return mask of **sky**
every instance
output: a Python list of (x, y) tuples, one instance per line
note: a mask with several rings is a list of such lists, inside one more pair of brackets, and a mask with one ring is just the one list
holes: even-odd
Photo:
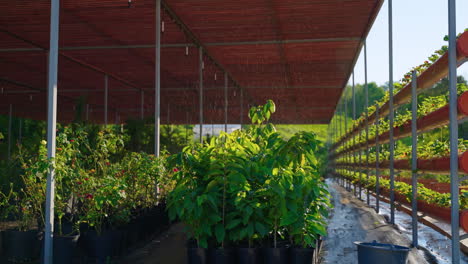
[[(445, 45), (449, 44), (442, 39), (448, 34), (448, 0), (393, 0), (393, 28), (394, 72), (393, 77), (394, 81), (400, 80), (411, 68), (424, 62), (436, 50)], [(389, 73), (388, 64), (389, 60), (388, 45), (388, 0), (386, 0), (381, 9), (367, 38), (368, 78), (369, 83), (373, 81), (380, 85), (389, 81)], [(465, 28), (468, 28), (468, 0), (456, 0), (457, 13), (456, 18), (457, 22), (456, 29), (457, 32), (463, 32)], [(356, 83), (364, 83), (364, 76), (363, 49), (354, 70)], [(468, 65), (462, 65), (458, 70), (457, 74), (463, 76), (468, 79)]]

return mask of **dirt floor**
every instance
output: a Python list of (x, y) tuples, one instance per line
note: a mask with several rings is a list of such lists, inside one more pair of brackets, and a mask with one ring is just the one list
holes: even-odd
[[(333, 201), (334, 206), (331, 217), (329, 221), (328, 234), (324, 241), (324, 246), (322, 252), (322, 264), (353, 264), (358, 263), (357, 252), (357, 248), (354, 242), (359, 241), (371, 242), (374, 240), (381, 243), (390, 243), (410, 247), (410, 241), (395, 227), (387, 223), (384, 217), (375, 213), (374, 209), (370, 208), (363, 202), (355, 197), (340, 186), (332, 181), (328, 180)], [(429, 263), (422, 257), (423, 253), (417, 249), (413, 249), (410, 253), (408, 260), (408, 264), (422, 264)]]

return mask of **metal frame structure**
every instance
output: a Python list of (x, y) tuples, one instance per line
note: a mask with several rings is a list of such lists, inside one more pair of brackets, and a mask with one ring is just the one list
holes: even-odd
[[(212, 118), (207, 116), (208, 110), (204, 107), (209, 91), (224, 89), (224, 119), (224, 131), (227, 131), (228, 120), (234, 120), (232, 113), (237, 106), (237, 102), (233, 101), (229, 105), (229, 91), (239, 89), (239, 120), (242, 127), (244, 120), (244, 104), (253, 104), (259, 97), (254, 94), (254, 90), (267, 88), (279, 90), (278, 98), (285, 97), (283, 91), (289, 85), (267, 86), (247, 84), (242, 83), (216, 59), (219, 54), (215, 54), (207, 47), (228, 48), (258, 45), (282, 45), (316, 43), (360, 42), (357, 49), (364, 48), (365, 103), (365, 167), (355, 168), (359, 173), (359, 199), (362, 192), (362, 175), (365, 170), (367, 180), (371, 171), (369, 163), (369, 114), (367, 110), (369, 103), (367, 72), (367, 44), (361, 38), (351, 37), (240, 41), (210, 42), (203, 43), (188, 27), (165, 1), (155, 0), (155, 44), (67, 46), (58, 47), (60, 0), (51, 0), (51, 13), (49, 47), (30, 41), (31, 47), (19, 48), (0, 48), (0, 53), (21, 52), (48, 51), (47, 92), (47, 154), (52, 163), (55, 156), (55, 135), (57, 119), (58, 71), (59, 55), (100, 75), (99, 80), (98, 91), (90, 89), (91, 93), (99, 93), (99, 105), (86, 104), (86, 121), (90, 113), (99, 109), (99, 115), (106, 124), (110, 123), (108, 111), (115, 113), (114, 122), (118, 123), (123, 119), (124, 111), (113, 107), (109, 93), (131, 91), (140, 93), (140, 105), (136, 104), (135, 113), (139, 110), (141, 119), (145, 118), (145, 95), (149, 98), (147, 102), (151, 101), (154, 88), (155, 141), (154, 152), (157, 157), (160, 153), (161, 93), (186, 89), (183, 85), (161, 89), (162, 74), (161, 65), (161, 49), (183, 48), (194, 47), (198, 48), (198, 99), (200, 142), (203, 143), (203, 126), (206, 119), (214, 122)], [(448, 0), (449, 44), (448, 59), (450, 139), (450, 173), (452, 232), (452, 263), (460, 263), (459, 207), (458, 148), (457, 142), (458, 136), (457, 101), (456, 81), (457, 72), (456, 27), (456, 0)], [(154, 49), (155, 54), (154, 67), (154, 87), (140, 85), (69, 55), (65, 55), (63, 51), (142, 49)], [(393, 21), (392, 0), (388, 0), (389, 71), (389, 104), (388, 116), (390, 125), (389, 137), (390, 203), (391, 208), (390, 223), (395, 224), (395, 169), (394, 158), (395, 145), (394, 130), (395, 109), (393, 79)], [(412, 208), (413, 246), (418, 247), (417, 185), (418, 180), (417, 165), (417, 126), (416, 122), (418, 82), (416, 72), (412, 74), (412, 102), (413, 120), (411, 129), (412, 137)], [(54, 190), (55, 179), (53, 163), (47, 178), (44, 263), (51, 263), (53, 254)], [(192, 42), (169, 43), (161, 44), (161, 11), (166, 11)], [(341, 117), (332, 122), (329, 127), (330, 143), (336, 142), (344, 138), (348, 132), (348, 103), (339, 100), (335, 110), (335, 116)], [(379, 118), (384, 118), (388, 114), (377, 107), (375, 123), (377, 131), (375, 140), (376, 156), (376, 212), (380, 211), (380, 173), (379, 150), (382, 146), (379, 141)], [(209, 84), (209, 80), (203, 77), (209, 61), (215, 68), (220, 69), (224, 76), (224, 86), (214, 86)], [(13, 115), (13, 104), (9, 104), (8, 143), (8, 155), (10, 156), (12, 140), (11, 135)], [(315, 86), (306, 85), (293, 87), (290, 89), (317, 89), (340, 90), (342, 86)], [(5, 94), (31, 94), (45, 92), (39, 89), (34, 89), (34, 85), (27, 86), (28, 90), (6, 92)], [(347, 154), (346, 158), (362, 165), (363, 149), (359, 149), (359, 153)], [(354, 73), (352, 72), (352, 84), (353, 120), (356, 120), (356, 107)], [(352, 187), (352, 182), (342, 178), (341, 182), (349, 191)], [(125, 89), (112, 89), (114, 80), (126, 87)], [(72, 94), (78, 91), (71, 89), (59, 92), (65, 94)], [(313, 106), (316, 110), (322, 107), (331, 113), (330, 107), (322, 106)], [(357, 136), (362, 137), (362, 132), (351, 137), (355, 144)], [(331, 161), (335, 174), (338, 169), (335, 162)], [(370, 190), (367, 190), (367, 204), (370, 204)], [(104, 98), (102, 94), (102, 76), (104, 76)], [(184, 110), (185, 119), (189, 120), (188, 111)], [(336, 149), (331, 152), (332, 158), (336, 153)], [(357, 188), (354, 183), (354, 192), (356, 196)], [(21, 122), (18, 134), (21, 134)], [(2, 29), (1, 33), (9, 33)], [(87, 91), (81, 88), (79, 92)], [(104, 107), (103, 115), (101, 102)]]
[(418, 175), (417, 168), (417, 111), (418, 107), (417, 102), (417, 75), (416, 71), (412, 71), (412, 99), (411, 103), (412, 119), (411, 125), (412, 151), (411, 159), (412, 179), (412, 240), (413, 238), (412, 244), (414, 247), (418, 247), (418, 230), (417, 225), (418, 221), (417, 208), (417, 179)]
[(161, 89), (160, 85), (161, 79), (161, 51), (160, 53), (161, 47), (161, 0), (155, 0), (155, 42), (156, 40), (155, 47), (155, 111), (155, 136), (154, 134), (155, 141), (154, 152), (155, 156), (159, 157), (160, 153), (160, 117), (161, 113), (160, 112), (161, 108), (160, 105)]
[(11, 158), (11, 147), (12, 141), (11, 143), (12, 137), (12, 126), (13, 110), (13, 106), (11, 103), (9, 106), (9, 110), (8, 127), (8, 142), (7, 159), (10, 160)]
[(55, 167), (53, 164), (56, 152), (56, 129), (57, 107), (58, 54), (60, 0), (51, 0), (50, 41), (48, 63), (48, 106), (47, 129), (47, 157), (52, 161), (47, 178), (46, 191), (45, 233), (44, 234), (44, 263), (47, 264), (52, 263), (53, 259), (53, 243), (54, 221), (54, 208), (55, 186)]
[[(443, 61), (448, 69), (449, 91), (449, 101), (448, 105), (450, 138), (450, 163), (451, 233), (451, 246), (452, 263), (459, 264), (460, 260), (459, 185), (460, 178), (458, 176), (459, 167), (458, 138), (459, 113), (457, 107), (457, 68), (460, 64), (458, 63), (456, 25), (456, 0), (448, 0), (448, 37), (449, 43), (447, 55)], [(388, 141), (390, 155), (389, 159), (390, 181), (389, 196), (390, 212), (390, 223), (395, 225), (395, 175), (394, 150), (395, 146), (394, 129), (395, 108), (403, 104), (400, 100), (394, 106), (393, 75), (393, 25), (392, 0), (388, 0), (388, 25), (389, 47), (389, 101), (382, 107), (376, 104), (376, 110), (371, 119), (375, 122), (376, 133), (374, 146), (376, 155), (375, 170), (376, 181), (374, 193), (376, 199), (375, 210), (379, 214), (381, 197), (380, 190), (380, 176), (381, 164), (379, 155), (381, 146), (379, 131), (379, 119), (388, 116), (389, 124)], [(336, 136), (336, 127), (341, 125), (337, 119), (331, 125), (330, 131), (331, 159), (330, 163), (335, 175), (340, 178), (336, 173), (337, 169), (348, 167), (360, 173), (365, 167), (368, 180), (370, 176), (369, 159), (369, 114), (367, 110), (369, 102), (367, 75), (367, 48), (364, 42), (365, 110), (365, 118), (362, 123), (356, 126), (365, 130), (365, 144), (359, 146), (355, 149), (351, 148), (338, 152), (338, 147), (350, 141), (355, 142), (356, 132), (361, 136), (361, 131), (347, 131), (348, 134)], [(420, 87), (417, 72), (413, 70), (410, 85), (411, 95), (402, 100), (410, 99), (412, 115), (411, 130), (412, 145), (411, 158), (411, 175), (412, 197), (411, 206), (412, 228), (412, 247), (419, 247), (418, 232), (418, 222), (422, 220), (418, 214), (417, 198), (418, 194), (418, 157), (417, 153), (418, 135), (418, 118), (417, 114), (418, 108), (418, 89), (427, 89), (429, 85), (427, 83)], [(346, 162), (346, 164), (337, 164), (335, 159), (340, 156), (346, 160), (350, 154), (355, 155), (358, 151), (360, 156), (364, 148), (366, 155), (365, 165), (360, 159), (358, 166), (353, 166)], [(367, 190), (367, 203), (370, 207), (370, 195), (373, 190)], [(354, 80), (351, 90), (354, 96)], [(439, 74), (437, 78), (441, 79), (443, 74)], [(339, 106), (335, 114), (339, 113)]]
[(448, 32), (449, 39), (448, 62), (449, 74), (448, 72), (449, 86), (449, 112), (450, 148), (450, 178), (451, 216), (452, 254), (452, 264), (460, 264), (460, 251), (459, 218), (459, 189), (458, 166), (458, 122), (457, 117), (458, 113), (457, 104), (457, 72), (456, 27), (456, 0), (448, 0)]
[[(369, 171), (369, 124), (368, 119), (369, 117), (368, 112), (369, 102), (368, 83), (367, 76), (368, 78), (367, 65), (367, 44), (365, 40), (364, 45), (364, 68), (365, 88), (364, 86), (365, 92), (365, 124), (366, 130), (365, 128), (366, 138), (366, 180), (368, 181), (370, 176)], [(368, 190), (367, 189), (366, 196), (367, 205), (370, 205), (370, 194)], [(361, 192), (361, 187), (360, 189), (360, 194)]]
[(390, 223), (395, 225), (395, 207), (394, 180), (394, 149), (395, 145), (394, 140), (394, 105), (393, 101), (394, 99), (393, 90), (394, 86), (393, 81), (393, 13), (392, 0), (388, 0), (388, 14), (389, 54), (389, 128), (390, 126), (389, 135), (389, 153), (390, 187)]

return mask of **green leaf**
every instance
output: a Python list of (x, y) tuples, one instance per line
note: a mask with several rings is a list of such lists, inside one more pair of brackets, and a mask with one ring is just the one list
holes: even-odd
[(268, 232), (268, 230), (262, 223), (258, 222), (256, 222), (255, 225), (255, 227), (257, 231), (261, 236), (265, 236)]
[(223, 226), (222, 223), (220, 223), (216, 225), (215, 230), (215, 234), (216, 238), (219, 243), (223, 242), (225, 237), (225, 231)]
[(285, 217), (281, 219), (280, 225), (283, 226), (287, 226), (297, 221), (298, 217), (296, 213), (288, 212)]
[(230, 221), (229, 221), (226, 226), (226, 230), (227, 229), (229, 230), (234, 228), (239, 225), (242, 221), (241, 219), (234, 219)]

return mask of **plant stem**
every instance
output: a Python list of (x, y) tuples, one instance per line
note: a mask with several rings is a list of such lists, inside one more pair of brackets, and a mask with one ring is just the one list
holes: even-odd
[[(223, 191), (223, 203), (222, 214), (223, 230), (225, 227), (225, 206), (226, 190), (226, 171), (224, 171), (223, 180), (224, 180)], [(221, 245), (222, 248), (224, 248), (224, 238)]]
[(278, 247), (277, 246), (277, 222), (276, 224), (277, 220), (275, 217), (274, 232), (274, 248)]

